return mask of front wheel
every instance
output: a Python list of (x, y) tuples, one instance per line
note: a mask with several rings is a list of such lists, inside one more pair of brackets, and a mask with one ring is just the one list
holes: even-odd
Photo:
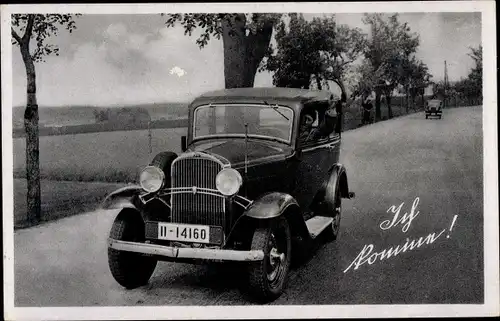
[(262, 250), (264, 253), (264, 260), (250, 263), (248, 267), (248, 271), (249, 283), (248, 281), (249, 292), (255, 299), (261, 302), (270, 302), (278, 298), (281, 294), (284, 288), (290, 267), (291, 257), (291, 234), (288, 222), (284, 217), (279, 217), (266, 226), (256, 228), (253, 234), (251, 246), (251, 250)]
[[(108, 247), (108, 262), (111, 273), (114, 278), (119, 284), (128, 289), (133, 289), (146, 284), (152, 275), (157, 264), (157, 260), (151, 257), (138, 253), (116, 250)], [(133, 219), (133, 215), (126, 215), (122, 212), (114, 221), (109, 235), (111, 239), (135, 242), (144, 242), (144, 225), (140, 219)]]

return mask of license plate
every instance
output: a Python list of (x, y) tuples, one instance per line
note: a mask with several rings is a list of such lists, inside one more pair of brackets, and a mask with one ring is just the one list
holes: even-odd
[(177, 241), (182, 241), (200, 243), (210, 243), (210, 230), (209, 226), (199, 225), (178, 224), (168, 223), (163, 223), (159, 222), (158, 225), (158, 239), (164, 240)]

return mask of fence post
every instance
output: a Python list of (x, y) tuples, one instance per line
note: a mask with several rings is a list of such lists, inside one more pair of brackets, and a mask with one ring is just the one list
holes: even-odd
[(151, 124), (151, 120), (149, 120), (148, 123), (148, 140), (149, 152), (150, 157), (152, 153), (152, 137)]

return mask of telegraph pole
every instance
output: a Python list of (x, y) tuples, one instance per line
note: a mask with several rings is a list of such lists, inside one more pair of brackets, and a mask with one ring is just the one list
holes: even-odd
[(447, 67), (447, 63), (445, 59), (444, 64), (444, 107), (447, 107), (448, 103), (447, 98), (448, 79)]

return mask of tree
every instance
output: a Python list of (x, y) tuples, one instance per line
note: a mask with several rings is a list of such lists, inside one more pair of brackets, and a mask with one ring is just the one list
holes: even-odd
[(419, 95), (423, 96), (425, 92), (425, 88), (429, 86), (432, 75), (428, 72), (428, 68), (426, 64), (412, 56), (410, 57), (406, 57), (402, 62), (401, 68), (400, 83), (402, 87), (403, 91), (405, 95), (406, 111), (408, 114), (409, 103), (411, 97), (412, 106), (414, 106), (416, 97)]
[(445, 85), (444, 81), (437, 81), (439, 82), (435, 82), (431, 85), (433, 85), (433, 91), (432, 98), (435, 99), (439, 99), (444, 100), (445, 96)]
[[(72, 15), (64, 14), (14, 14), (12, 17), (12, 25), (11, 29), (12, 39), (12, 44), (18, 46), (25, 66), (27, 81), (27, 103), (24, 115), (24, 125), (26, 133), (26, 166), (27, 188), (27, 214), (29, 222), (35, 223), (41, 219), (40, 171), (39, 156), (39, 120), (38, 107), (36, 95), (36, 81), (35, 62), (42, 62), (44, 57), (52, 54), (59, 55), (59, 49), (54, 45), (46, 42), (49, 37), (57, 35), (60, 26), (71, 32), (76, 28), (74, 20)], [(32, 43), (34, 47), (32, 51)]]
[(474, 61), (475, 65), (470, 72), (467, 78), (469, 82), (470, 91), (469, 95), (474, 98), (482, 98), (482, 86), (483, 82), (482, 71), (483, 67), (482, 60), (482, 47), (481, 45), (477, 48), (470, 47), (471, 52), (469, 55)]
[(312, 80), (319, 90), (330, 81), (336, 82), (345, 95), (343, 80), (347, 68), (361, 55), (364, 46), (365, 36), (359, 29), (352, 29), (344, 25), (337, 26), (334, 17), (314, 18), (310, 21), (306, 21), (302, 14), (290, 14), (290, 20), (288, 25), (284, 20), (277, 24), (275, 37), (277, 44), (276, 50), (269, 50), (261, 69), (273, 72), (273, 84), (280, 87), (310, 88)]
[(225, 88), (253, 87), (255, 77), (260, 63), (269, 49), (272, 33), (275, 25), (280, 19), (283, 14), (269, 13), (260, 13), (248, 14), (238, 13), (216, 14), (167, 14), (166, 26), (171, 27), (180, 23), (184, 29), (186, 34), (191, 35), (193, 30), (197, 28), (202, 28), (202, 35), (195, 41), (201, 49), (209, 42), (212, 37), (223, 40)]
[[(470, 47), (471, 53), (468, 54), (474, 61), (475, 65), (470, 71), (467, 77), (459, 80), (448, 86), (447, 91), (452, 90), (455, 95), (461, 98), (466, 100), (468, 104), (475, 104), (482, 100), (482, 46), (475, 48)], [(443, 84), (439, 83), (435, 85), (435, 90), (438, 94), (444, 91)]]
[(376, 110), (375, 115), (378, 121), (381, 117), (380, 100), (383, 93), (386, 97), (389, 115), (392, 119), (391, 99), (392, 93), (399, 83), (401, 79), (401, 66), (404, 60), (417, 50), (419, 43), (419, 38), (417, 34), (412, 33), (407, 23), (400, 23), (398, 19), (398, 14), (394, 14), (385, 19), (383, 14), (376, 13), (374, 14), (365, 14), (363, 22), (371, 26), (371, 36), (368, 42), (364, 56), (372, 66), (371, 71), (380, 76), (374, 84)]

